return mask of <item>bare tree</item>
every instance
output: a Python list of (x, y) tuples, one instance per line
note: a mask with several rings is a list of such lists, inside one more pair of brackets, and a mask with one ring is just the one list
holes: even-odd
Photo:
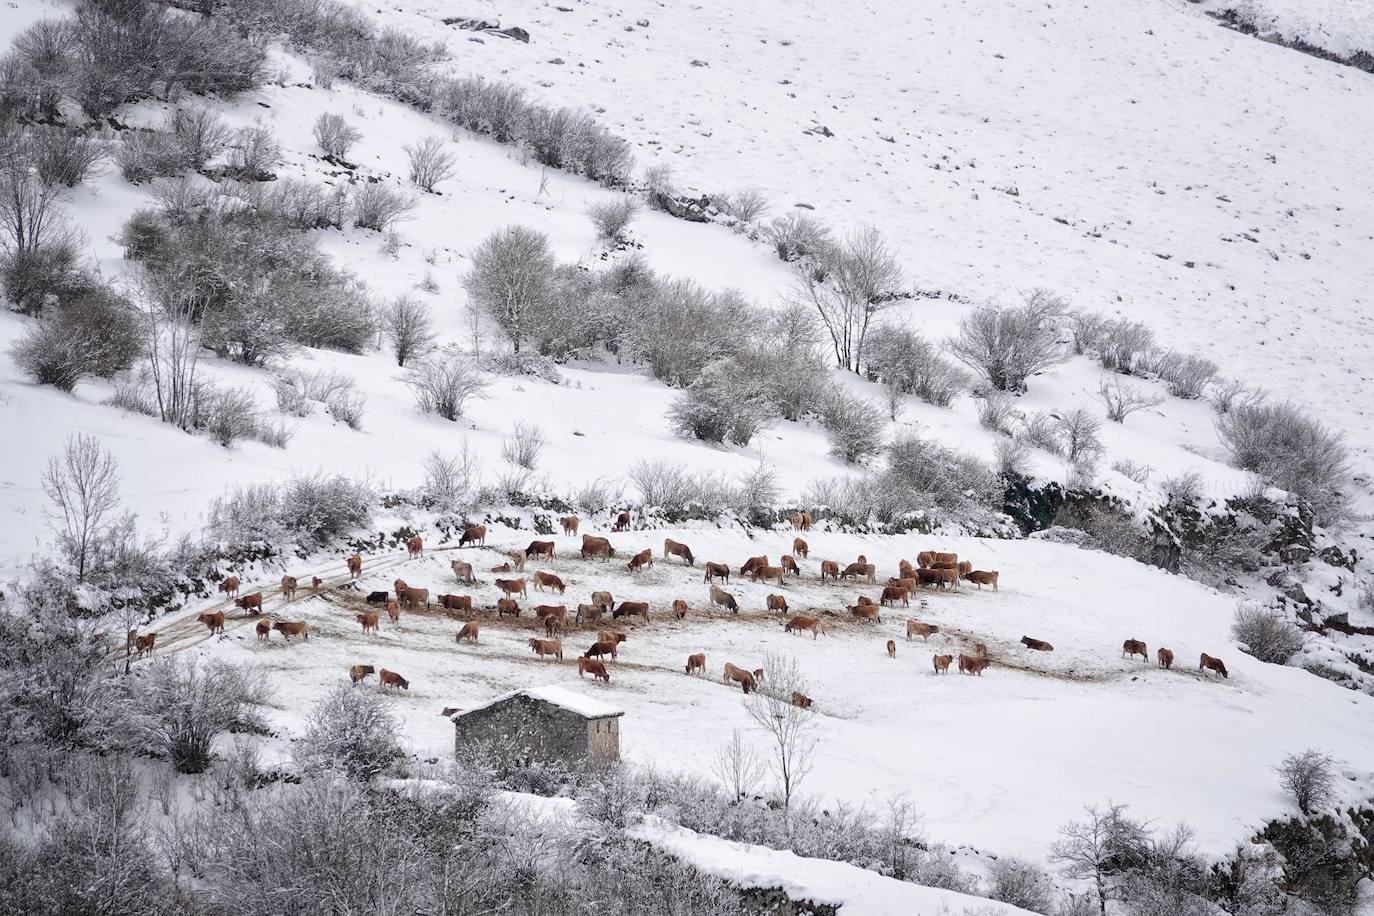
[(481, 463), (465, 438), (459, 452), (446, 454), (437, 450), (430, 451), (423, 460), (424, 480), (422, 491), (424, 497), (440, 509), (449, 510), (460, 508), (467, 497), (477, 490), (481, 475)]
[(77, 571), (78, 581), (84, 581), (89, 561), (102, 535), (109, 528), (109, 516), (117, 508), (119, 500), (119, 479), (116, 462), (93, 435), (78, 434), (68, 437), (61, 456), (51, 456), (42, 477), (43, 491), (55, 507), (54, 527), (65, 554)]
[(269, 179), (280, 164), (282, 155), (280, 146), (271, 130), (261, 124), (241, 129), (237, 134), (231, 146), (228, 157), (227, 173), (241, 181), (264, 181)]
[(1335, 782), (1332, 757), (1317, 750), (1310, 749), (1302, 753), (1286, 756), (1277, 768), (1282, 787), (1291, 794), (1304, 815), (1310, 815), (1314, 809), (1320, 809), (1331, 802)]
[(16, 134), (0, 136), (0, 251), (21, 255), (36, 251), (61, 222), (61, 213), (58, 205), (66, 189), (59, 183), (45, 181), (36, 166), (32, 164), (20, 136)]
[(1063, 303), (1042, 290), (1036, 290), (1024, 305), (1010, 308), (980, 307), (960, 321), (959, 335), (948, 343), (951, 353), (982, 376), (995, 391), (1024, 391), (1028, 377), (1065, 360), (1058, 342), (1055, 325), (1063, 310)]
[(517, 421), (510, 435), (503, 439), (502, 450), (503, 459), (513, 465), (531, 471), (535, 470), (547, 440), (538, 426), (529, 426)]
[(1125, 805), (1110, 803), (1102, 807), (1088, 805), (1086, 820), (1065, 824), (1060, 829), (1060, 837), (1051, 848), (1051, 860), (1060, 864), (1065, 875), (1076, 880), (1088, 880), (1093, 882), (1101, 916), (1106, 916), (1108, 901), (1117, 895), (1117, 877), (1141, 864), (1144, 859), (1149, 838), (1145, 825), (1127, 817)]
[(323, 113), (315, 122), (313, 130), (316, 141), (326, 155), (339, 160), (345, 159), (353, 145), (361, 138), (361, 133), (349, 124), (339, 115), (332, 113)]
[(355, 227), (384, 232), (395, 223), (407, 219), (417, 204), (413, 195), (396, 189), (380, 182), (367, 182), (359, 186), (352, 199), (352, 213)]
[(185, 430), (191, 430), (195, 423), (201, 384), (197, 377), (202, 338), (200, 326), (195, 319), (206, 304), (200, 285), (184, 277), (162, 274), (145, 274), (136, 285), (140, 307), (146, 321), (149, 371), (161, 420)]
[(814, 713), (793, 702), (793, 693), (806, 694), (807, 685), (794, 657), (769, 653), (764, 656), (764, 680), (753, 693), (744, 697), (745, 709), (752, 720), (769, 735), (772, 747), (770, 766), (777, 781), (784, 808), (788, 807), (799, 787), (814, 765), (815, 741), (812, 735), (815, 726)]
[(763, 775), (764, 765), (754, 750), (748, 745), (739, 729), (734, 729), (731, 738), (718, 748), (712, 769), (733, 799), (738, 802), (750, 796)]
[(433, 192), (437, 184), (451, 177), (455, 170), (456, 157), (446, 149), (446, 143), (441, 137), (431, 136), (413, 146), (404, 146), (409, 158), (410, 180), (427, 192)]
[(200, 107), (177, 108), (169, 119), (168, 128), (176, 139), (185, 161), (193, 169), (198, 170), (202, 168), (228, 145), (231, 135), (220, 116), (208, 108)]
[(419, 362), (406, 374), (405, 382), (411, 389), (420, 410), (425, 413), (434, 413), (450, 421), (457, 421), (469, 399), (482, 396), (487, 384), (479, 372), (465, 356), (449, 349)]
[(518, 353), (533, 313), (545, 299), (554, 268), (554, 261), (545, 234), (520, 226), (509, 226), (492, 234), (472, 254), (472, 269), (465, 280), (471, 300), (486, 310), (511, 337), (514, 349)]
[(1087, 409), (1079, 407), (1056, 416), (1064, 448), (1064, 456), (1071, 465), (1093, 464), (1101, 454), (1103, 449), (1100, 437), (1100, 424)]
[(432, 345), (434, 338), (432, 321), (429, 307), (405, 295), (395, 300), (385, 311), (382, 324), (383, 331), (391, 344), (398, 366), (404, 367), (407, 361), (424, 354)]
[(873, 317), (896, 298), (902, 278), (900, 267), (880, 232), (871, 227), (853, 232), (841, 245), (823, 247), (820, 252), (802, 260), (798, 267), (798, 290), (801, 298), (815, 308), (831, 339), (837, 366), (857, 373), (863, 358), (865, 342)]
[(1108, 419), (1120, 423), (1132, 413), (1159, 405), (1163, 400), (1162, 396), (1148, 394), (1135, 387), (1127, 385), (1118, 377), (1109, 378), (1103, 377), (1100, 381), (1097, 395), (1097, 399), (1105, 406)]

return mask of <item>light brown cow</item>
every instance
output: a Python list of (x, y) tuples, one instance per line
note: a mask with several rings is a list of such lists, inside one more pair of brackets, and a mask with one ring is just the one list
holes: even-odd
[(781, 556), (780, 562), (784, 572), (793, 574), (800, 577), (800, 569), (795, 559), (791, 554)]
[(350, 669), (350, 678), (354, 685), (365, 679), (368, 676), (375, 673), (375, 668), (371, 665), (353, 665)]
[(887, 653), (890, 658), (895, 658), (896, 652), (896, 643), (892, 640), (887, 640)]
[(974, 645), (975, 654), (982, 659), (989, 659), (990, 655), (988, 648), (985, 643), (979, 642)]
[(982, 659), (973, 656), (969, 656), (961, 653), (958, 658), (958, 664), (960, 672), (980, 676), (986, 666), (986, 662)]
[(509, 564), (515, 571), (524, 571), (526, 564), (526, 555), (521, 551), (515, 551), (509, 554), (511, 558)]
[(791, 703), (796, 706), (803, 709), (811, 709), (813, 705), (812, 699), (803, 693), (797, 691), (793, 691), (791, 697)]
[(697, 653), (688, 656), (686, 667), (686, 673), (690, 675), (695, 671), (699, 671), (704, 675), (706, 666), (706, 657), (705, 653)]
[(802, 516), (800, 512), (793, 512), (791, 515), (790, 520), (793, 530), (801, 530), (802, 524)]
[(838, 580), (840, 571), (837, 561), (826, 560), (821, 562), (820, 575), (822, 583), (828, 578), (834, 580)]
[(754, 675), (749, 671), (738, 667), (730, 663), (726, 663), (723, 672), (723, 681), (728, 684), (732, 682), (738, 683), (746, 695), (753, 692), (756, 685)]
[(473, 610), (472, 595), (465, 595), (445, 594), (438, 596), (437, 601), (440, 606), (447, 610), (454, 611), (463, 611), (470, 612)]
[(549, 541), (533, 540), (527, 547), (523, 553), (526, 558), (533, 556), (543, 556), (552, 559), (555, 557), (555, 541)]
[(569, 536), (577, 536), (580, 519), (576, 516), (567, 516), (559, 519), (563, 534)]
[(356, 553), (346, 559), (346, 564), (351, 579), (357, 579), (361, 574), (363, 566), (363, 559), (361, 555)]
[(627, 565), (629, 571), (633, 573), (638, 571), (645, 566), (652, 567), (653, 563), (653, 557), (651, 549), (645, 549), (632, 556)]
[(465, 530), (460, 537), (459, 549), (470, 544), (477, 546), (485, 546), (485, 541), (487, 530), (485, 526), (472, 526)]
[(650, 611), (648, 602), (642, 602), (622, 601), (615, 609), (612, 613), (613, 619), (618, 619), (623, 616), (641, 616), (646, 623), (649, 621), (649, 615)]
[(409, 559), (423, 556), (423, 539), (417, 534), (409, 538), (406, 543), (407, 550)]
[(493, 573), (503, 574), (512, 572), (514, 568), (510, 562), (506, 562), (492, 567), (488, 570)]
[(749, 575), (756, 567), (769, 565), (768, 557), (765, 555), (749, 558), (740, 568), (739, 575)]
[(962, 574), (960, 578), (975, 583), (980, 589), (984, 585), (991, 585), (994, 592), (998, 591), (998, 585), (999, 571), (994, 571), (972, 570)]
[(467, 584), (473, 584), (475, 581), (471, 564), (467, 562), (459, 560), (453, 560), (451, 563), (451, 569), (458, 580)]
[(264, 619), (258, 621), (255, 627), (256, 636), (259, 641), (269, 641), (273, 626), (272, 620)]
[(751, 579), (756, 582), (777, 580), (776, 581), (780, 588), (783, 584), (784, 570), (782, 566), (755, 566), (751, 572)]
[(813, 524), (813, 519), (811, 513), (807, 512), (794, 512), (791, 516), (790, 520), (794, 530), (809, 531)]
[(839, 578), (843, 579), (848, 578), (862, 578), (870, 582), (876, 582), (876, 565), (865, 562), (856, 562), (848, 565), (840, 574)]
[(533, 575), (533, 578), (536, 589), (541, 590), (545, 588), (552, 589), (560, 594), (564, 594), (566, 588), (562, 579), (558, 576), (554, 574), (540, 571), (536, 571)]
[(613, 595), (608, 591), (593, 591), (591, 594), (591, 602), (602, 607), (604, 610), (609, 611), (614, 605)]
[(901, 579), (914, 578), (915, 576), (914, 568), (910, 562), (902, 558), (899, 562), (899, 575), (897, 578)]
[(1148, 661), (1148, 650), (1145, 642), (1133, 639), (1128, 639), (1123, 642), (1122, 653), (1123, 658), (1129, 655), (1132, 659), (1137, 654), (1141, 655), (1142, 660)]
[(884, 606), (894, 606), (899, 600), (904, 608), (909, 605), (907, 588), (898, 585), (890, 585), (883, 588), (879, 603)]
[(878, 607), (873, 605), (857, 605), (849, 608), (850, 613), (855, 617), (862, 621), (882, 623)]
[(616, 555), (608, 539), (589, 535), (582, 535), (581, 557), (585, 559), (590, 556), (598, 556), (608, 558)]
[(398, 578), (393, 581), (393, 592), (398, 600), (403, 598), (403, 594), (408, 585), (405, 580), (398, 577)]
[(1213, 657), (1205, 653), (1201, 653), (1199, 671), (1210, 670), (1215, 672), (1222, 677), (1229, 678), (1229, 674), (1223, 662), (1220, 658)]
[(474, 644), (478, 642), (479, 632), (479, 623), (476, 621), (471, 621), (464, 624), (457, 633), (456, 638), (456, 642), (460, 643), (468, 641)]
[(878, 603), (868, 597), (863, 595), (859, 595), (856, 600), (856, 604), (859, 606), (878, 606)]
[(715, 578), (723, 578), (728, 584), (730, 573), (730, 569), (727, 564), (714, 562), (708, 562), (703, 565), (705, 570), (703, 581), (708, 583), (713, 582)]
[(689, 610), (687, 601), (681, 599), (675, 599), (672, 603), (672, 611), (676, 619), (680, 620), (685, 618)]
[(219, 633), (223, 634), (225, 615), (221, 610), (220, 612), (204, 613), (199, 614), (197, 618), (198, 622), (205, 624), (212, 635)]
[(529, 646), (538, 657), (553, 656), (560, 660), (563, 658), (563, 654), (561, 640), (555, 639), (540, 639), (532, 638), (527, 641)]
[(605, 655), (609, 655), (615, 660), (618, 650), (618, 645), (615, 641), (598, 640), (583, 655), (584, 658), (604, 658)]
[(240, 585), (240, 579), (236, 576), (230, 576), (221, 581), (218, 585), (218, 591), (222, 592), (231, 597), (237, 596)]
[(1167, 670), (1171, 670), (1174, 660), (1174, 654), (1172, 650), (1162, 647), (1157, 650), (1157, 660), (1158, 666)]
[(274, 623), (273, 628), (282, 633), (284, 638), (289, 642), (291, 636), (301, 636), (303, 639), (308, 640), (308, 629), (306, 621), (296, 621), (292, 622), (282, 621), (278, 621)]
[(424, 588), (406, 587), (397, 595), (401, 602), (408, 608), (413, 608), (418, 605), (428, 608), (430, 601), (430, 595), (429, 590)]
[(792, 549), (794, 554), (799, 556), (805, 559), (809, 557), (809, 546), (806, 541), (799, 537), (795, 537), (793, 543)]
[(498, 612), (498, 617), (502, 617), (508, 614), (518, 617), (520, 613), (520, 608), (518, 604), (514, 599), (508, 598), (502, 598), (497, 601), (496, 605)]
[(602, 662), (584, 657), (579, 657), (578, 662), (578, 672), (580, 677), (587, 673), (591, 674), (595, 680), (602, 680), (608, 685), (610, 681), (610, 676)]
[(253, 615), (261, 613), (263, 602), (263, 593), (259, 591), (251, 594), (240, 597), (235, 600), (235, 605)]
[(627, 511), (621, 511), (618, 515), (616, 520), (612, 528), (612, 532), (620, 532), (629, 529), (631, 522), (631, 514)]
[(906, 623), (906, 635), (909, 642), (914, 635), (920, 635), (924, 641), (928, 641), (929, 636), (940, 631), (937, 625), (929, 624), (910, 619)]
[(710, 599), (712, 604), (725, 607), (733, 612), (738, 613), (738, 604), (732, 594), (723, 590), (713, 584), (710, 588)]
[(793, 617), (783, 626), (786, 633), (799, 632), (807, 630), (813, 632), (813, 640), (815, 640), (821, 629), (819, 618), (802, 615), (798, 615)]
[(389, 619), (393, 625), (398, 625), (400, 613), (400, 602), (394, 600), (386, 602), (385, 609)]
[(409, 686), (409, 681), (398, 673), (383, 668), (378, 672), (381, 689), (394, 688), (408, 690)]
[(528, 598), (527, 591), (526, 581), (523, 577), (516, 579), (495, 579), (495, 586), (508, 596), (518, 594)]
[(953, 661), (953, 655), (937, 655), (933, 656), (933, 663), (936, 675), (947, 674), (950, 666)]
[(610, 630), (606, 631), (599, 631), (597, 640), (603, 642), (613, 642), (619, 644), (627, 641), (627, 636), (624, 632), (616, 630)]
[(369, 612), (355, 615), (355, 619), (360, 623), (364, 634), (377, 631), (379, 627), (379, 619), (376, 613)]
[(963, 576), (973, 571), (973, 564), (969, 561), (959, 561), (956, 565), (956, 567), (961, 576)]
[(566, 605), (539, 605), (534, 608), (537, 618), (545, 623), (546, 630), (548, 630), (550, 620), (555, 621), (554, 628), (563, 629), (566, 624)]
[(1049, 642), (1024, 636), (1019, 641), (1028, 648), (1038, 651), (1053, 651), (1053, 647)]
[(575, 616), (575, 623), (579, 624), (588, 623), (597, 623), (604, 612), (604, 607), (599, 604), (579, 604)]
[(663, 549), (663, 558), (666, 559), (671, 556), (676, 556), (682, 559), (690, 566), (695, 566), (695, 558), (689, 546), (671, 539), (665, 539)]
[(145, 635), (136, 636), (134, 646), (136, 653), (136, 657), (140, 658), (146, 655), (151, 656), (154, 649), (157, 633), (153, 632)]
[(768, 612), (777, 611), (785, 613), (789, 610), (786, 599), (783, 595), (769, 594), (766, 599)]

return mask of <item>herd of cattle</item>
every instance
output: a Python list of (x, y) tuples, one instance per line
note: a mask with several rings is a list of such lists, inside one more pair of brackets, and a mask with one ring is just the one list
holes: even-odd
[[(377, 632), (382, 611), (396, 625), (402, 610), (438, 606), (453, 614), (477, 615), (480, 610), (494, 610), (498, 619), (523, 613), (517, 597), (529, 601), (529, 588), (563, 596), (567, 586), (558, 575), (540, 570), (524, 577), (526, 562), (534, 558), (554, 560), (557, 548), (554, 540), (534, 540), (521, 552), (513, 552), (490, 572), (512, 576), (493, 580), (500, 596), (494, 606), (476, 607), (471, 594), (430, 595), (429, 589), (413, 587), (397, 577), (390, 591), (371, 591), (365, 599), (371, 609), (354, 615), (364, 634)], [(998, 571), (977, 570), (950, 551), (921, 551), (914, 564), (901, 559), (897, 575), (886, 580), (877, 600), (862, 594), (847, 611), (860, 623), (882, 624), (881, 609), (900, 605), (907, 608), (918, 589), (958, 590), (964, 581), (998, 590)], [(564, 659), (562, 638), (573, 626), (600, 625), (603, 617), (650, 620), (649, 602), (623, 600), (617, 603), (609, 591), (597, 590), (570, 615), (567, 604), (538, 604), (531, 608), (545, 636), (529, 638), (528, 646), (536, 656)], [(810, 547), (801, 536), (795, 536), (790, 554), (782, 555), (775, 566), (767, 555), (748, 558), (735, 572), (726, 562), (703, 563), (710, 605), (738, 614), (740, 606), (735, 596), (717, 583), (729, 584), (732, 575), (784, 586), (788, 577), (802, 578), (797, 558), (809, 559)], [(627, 634), (617, 629), (598, 629), (594, 643), (577, 658), (578, 675), (609, 683), (605, 659), (615, 660)], [(820, 562), (820, 581), (877, 583), (876, 566), (863, 555), (843, 567), (831, 559)], [(240, 578), (230, 575), (217, 588), (251, 616), (263, 613), (263, 591), (240, 596)], [(261, 620), (256, 624), (257, 639), (267, 641), (275, 630), (289, 643), (292, 637), (309, 638), (307, 622)], [(748, 669), (726, 662), (722, 681), (752, 693), (766, 675), (763, 669)], [(354, 684), (377, 672), (382, 688), (409, 689), (409, 681), (395, 671), (354, 664), (349, 671)], [(986, 644), (975, 643), (972, 654), (957, 654), (959, 672), (980, 677), (991, 661)], [(586, 534), (581, 537), (580, 557), (610, 560), (618, 557), (608, 538)], [(813, 640), (827, 630), (820, 617), (796, 613), (783, 624), (786, 633), (812, 632)], [(661, 559), (675, 558), (694, 568), (697, 559), (688, 545), (669, 538), (664, 541)], [(940, 631), (937, 625), (910, 618), (904, 626), (908, 642), (918, 635), (925, 641)], [(129, 632), (129, 649), (151, 656), (157, 633)], [(486, 526), (474, 526), (463, 531), (458, 548), (486, 546)], [(627, 570), (633, 574), (655, 565), (651, 548), (628, 555)], [(453, 559), (450, 566), (459, 584), (478, 585), (471, 563)], [(456, 633), (456, 642), (478, 643), (480, 621), (467, 619)], [(224, 631), (224, 611), (199, 614), (198, 619), (213, 635)], [(295, 576), (283, 576), (279, 592), (288, 603), (296, 598), (301, 584)], [(764, 603), (767, 612), (791, 613), (785, 595), (768, 593)], [(1149, 658), (1145, 642), (1129, 638), (1123, 643), (1122, 656)], [(1229, 677), (1223, 661), (1203, 653), (1198, 668)], [(932, 659), (935, 675), (947, 674), (957, 656), (937, 653)], [(351, 582), (362, 577), (364, 558), (356, 553), (345, 560)], [(705, 652), (689, 655), (685, 668), (689, 675), (707, 670)], [(573, 515), (559, 520), (565, 536), (577, 537), (580, 520)], [(1027, 649), (1049, 652), (1054, 646), (1043, 640), (1023, 636), (1020, 641)], [(795, 513), (791, 519), (794, 530), (809, 531), (813, 522), (809, 513)], [(406, 542), (411, 559), (424, 556), (424, 542), (418, 534)], [(671, 602), (671, 616), (680, 620), (689, 613), (688, 601), (677, 599)], [(1167, 648), (1157, 649), (1157, 665), (1171, 670), (1175, 654)], [(630, 513), (621, 512), (612, 529), (613, 533), (630, 528)], [(812, 704), (810, 697), (794, 692), (791, 702), (808, 709)], [(325, 582), (312, 576), (310, 590), (317, 594)], [(888, 656), (896, 656), (896, 642), (886, 641)], [(921, 612), (928, 610), (927, 599), (918, 598)]]

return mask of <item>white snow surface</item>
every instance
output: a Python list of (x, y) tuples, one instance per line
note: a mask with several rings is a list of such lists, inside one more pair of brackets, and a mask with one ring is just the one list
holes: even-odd
[(623, 710), (582, 693), (568, 688), (554, 685), (522, 688), (505, 693), (486, 702), (454, 714), (453, 719), (499, 704), (517, 696), (523, 696), (544, 701), (576, 713), (587, 718), (600, 718), (623, 715)]

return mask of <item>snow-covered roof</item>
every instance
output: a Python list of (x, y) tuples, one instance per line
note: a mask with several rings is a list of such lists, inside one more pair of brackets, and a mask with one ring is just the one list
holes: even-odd
[(489, 708), (519, 696), (543, 701), (575, 713), (589, 719), (601, 718), (624, 715), (623, 710), (563, 687), (548, 685), (545, 686), (521, 688), (496, 697), (482, 704), (453, 715), (455, 719)]

